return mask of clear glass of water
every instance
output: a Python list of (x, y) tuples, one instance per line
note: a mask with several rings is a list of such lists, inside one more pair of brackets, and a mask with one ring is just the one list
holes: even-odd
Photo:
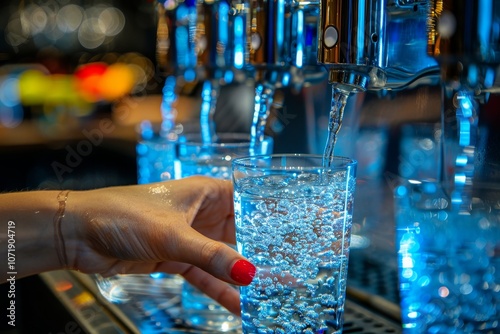
[[(250, 155), (250, 135), (242, 133), (218, 133), (216, 142), (204, 143), (199, 133), (180, 135), (177, 145), (177, 158), (175, 163), (174, 174), (176, 179), (197, 175), (201, 175), (230, 180), (231, 176), (231, 165), (234, 158)], [(180, 317), (190, 326), (201, 329), (220, 332), (235, 330), (241, 328), (241, 319), (228, 311), (222, 306), (185, 281), (182, 287), (182, 310)], [(273, 147), (273, 139), (267, 136), (263, 142), (259, 144), (256, 150), (257, 154), (271, 154)]]
[(356, 181), (356, 162), (347, 158), (335, 157), (330, 167), (323, 167), (321, 155), (295, 155), (291, 154), (247, 157), (233, 160), (233, 171), (237, 250), (257, 266), (257, 272), (250, 286), (241, 287), (242, 327), (244, 333), (342, 333), (354, 194)]

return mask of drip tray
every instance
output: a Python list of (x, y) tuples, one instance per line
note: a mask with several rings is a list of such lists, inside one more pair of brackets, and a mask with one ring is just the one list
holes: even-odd
[(402, 333), (401, 325), (389, 319), (375, 313), (355, 302), (349, 299), (348, 299), (346, 303), (343, 333), (360, 333), (367, 334), (390, 333)]
[[(92, 278), (86, 275), (67, 271), (55, 271), (39, 275), (62, 304), (68, 309), (79, 323), (83, 332), (102, 333), (206, 333), (209, 332), (188, 328), (180, 320), (173, 317), (180, 302), (180, 297), (176, 295), (156, 297), (145, 294), (134, 296), (134, 300), (124, 304), (111, 304), (101, 296), (96, 287)], [(361, 333), (365, 334), (398, 333), (402, 332), (400, 323), (388, 316), (386, 310), (369, 309), (357, 300), (348, 299), (346, 304), (343, 333)], [(382, 301), (379, 306), (385, 307), (391, 304)], [(241, 333), (237, 331), (225, 333)]]

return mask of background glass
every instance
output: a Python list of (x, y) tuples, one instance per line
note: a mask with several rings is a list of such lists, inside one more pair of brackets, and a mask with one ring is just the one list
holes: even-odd
[(469, 212), (465, 213), (455, 209), (440, 183), (436, 182), (411, 180), (404, 182), (395, 189), (395, 205), (402, 322), (404, 333), (498, 333), (500, 329), (500, 197), (497, 189), (481, 185), (475, 188)]
[(256, 265), (257, 271), (253, 281), (248, 287), (240, 287), (243, 328), (244, 333), (341, 333), (342, 329), (354, 193), (356, 181), (356, 162), (347, 158), (335, 157), (330, 168), (322, 167), (322, 155), (275, 155), (241, 158), (233, 161), (233, 170), (236, 231), (238, 251)]
[[(195, 133), (180, 135), (177, 145), (177, 159), (175, 169), (175, 178), (177, 179), (195, 175), (202, 175), (229, 180), (231, 179), (231, 163), (234, 158), (239, 157), (248, 156), (250, 147), (250, 135), (242, 133), (220, 133), (216, 142), (210, 143), (203, 143), (200, 134)], [(256, 154), (271, 154), (273, 149), (273, 141), (271, 137), (266, 137), (262, 143), (256, 150)]]
[(438, 180), (440, 175), (441, 148), (441, 129), (439, 123), (408, 123), (401, 126), (400, 159), (398, 169), (399, 175), (406, 179), (413, 179), (418, 180), (429, 179)]
[(160, 136), (159, 129), (159, 125), (152, 125), (149, 121), (145, 121), (137, 126), (138, 141), (136, 147), (137, 171), (137, 178), (138, 184), (144, 184), (168, 180), (173, 178), (173, 173), (174, 163), (176, 156), (176, 135), (171, 138)]

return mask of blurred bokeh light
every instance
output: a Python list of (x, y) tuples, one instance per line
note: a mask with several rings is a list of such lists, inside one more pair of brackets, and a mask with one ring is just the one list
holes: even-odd
[(10, 46), (17, 47), (32, 40), (37, 47), (43, 47), (48, 41), (63, 49), (72, 49), (76, 43), (87, 49), (94, 49), (104, 44), (110, 43), (124, 29), (126, 21), (125, 15), (119, 8), (107, 3), (88, 3), (83, 5), (75, 3), (70, 3), (66, 0), (43, 1), (32, 2), (24, 6), (20, 5), (10, 13), (4, 33), (5, 39)]
[(30, 1), (4, 0), (0, 14), (0, 97), (0, 127), (16, 128), (27, 117), (38, 118), (42, 117), (44, 121), (59, 122), (61, 113), (76, 117), (87, 117), (96, 109), (92, 106), (106, 104), (110, 106), (118, 100), (128, 95), (145, 95), (161, 88), (161, 78), (155, 77), (155, 32), (156, 26), (153, 4), (148, 0), (119, 1), (115, 0), (34, 0)]

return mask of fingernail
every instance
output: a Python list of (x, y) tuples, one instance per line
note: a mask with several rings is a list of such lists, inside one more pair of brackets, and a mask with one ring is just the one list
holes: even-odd
[(242, 285), (247, 285), (251, 283), (255, 275), (256, 271), (256, 267), (251, 263), (245, 260), (238, 260), (233, 266), (231, 270), (231, 278), (239, 283), (244, 284)]

